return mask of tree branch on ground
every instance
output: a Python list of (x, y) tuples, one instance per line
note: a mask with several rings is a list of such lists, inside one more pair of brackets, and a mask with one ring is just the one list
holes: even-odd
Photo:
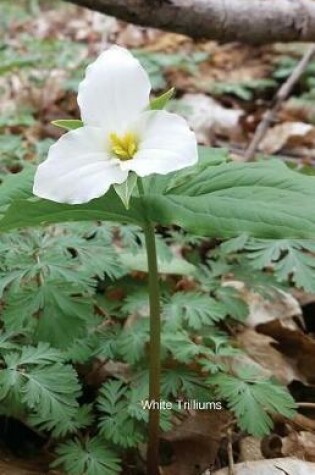
[(306, 69), (309, 63), (315, 54), (315, 45), (312, 45), (306, 52), (286, 81), (282, 85), (276, 94), (270, 109), (266, 111), (261, 122), (256, 129), (255, 133), (247, 149), (244, 157), (246, 161), (251, 161), (255, 159), (255, 154), (259, 144), (263, 139), (274, 120), (282, 104), (289, 96), (296, 83), (297, 83)]
[(144, 26), (157, 28), (187, 35), (193, 38), (205, 38), (225, 42), (238, 41), (251, 44), (264, 44), (274, 42), (305, 41), (315, 41), (315, 0), (173, 0), (65, 0), (117, 18), (122, 20)]

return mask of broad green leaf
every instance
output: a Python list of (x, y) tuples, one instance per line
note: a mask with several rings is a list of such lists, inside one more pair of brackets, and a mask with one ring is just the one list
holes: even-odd
[(315, 217), (313, 204), (315, 200), (315, 179), (288, 169), (282, 162), (272, 161), (247, 164), (228, 163), (206, 167), (204, 163), (201, 170), (197, 165), (196, 173), (192, 167), (186, 180), (181, 180), (167, 193), (164, 185), (164, 194), (157, 193), (159, 186), (146, 186), (147, 197), (132, 198), (130, 210), (126, 210), (115, 192), (111, 190), (104, 196), (82, 205), (74, 205), (60, 204), (40, 199), (26, 200), (14, 200), (0, 222), (0, 232), (16, 228), (56, 222), (99, 220), (131, 223), (141, 225), (148, 216), (153, 222), (165, 225), (178, 225), (188, 231), (200, 235), (228, 238), (242, 233), (261, 238), (315, 238)]
[(76, 205), (61, 204), (36, 198), (32, 200), (15, 200), (9, 208), (0, 222), (0, 231), (6, 231), (11, 229), (53, 223), (72, 221), (87, 221), (98, 220), (120, 222), (139, 224), (143, 222), (143, 212), (141, 208), (139, 200), (136, 200), (135, 205), (130, 211), (126, 209), (119, 198), (112, 189), (106, 195), (99, 199), (93, 200), (86, 204)]
[(230, 163), (206, 168), (199, 174), (191, 177), (164, 196), (148, 195), (145, 199), (147, 214), (153, 222), (158, 222), (163, 225), (176, 224), (195, 234), (225, 238), (235, 236), (241, 233), (247, 233), (251, 236), (276, 239), (286, 237), (315, 238), (315, 216), (314, 212), (315, 192), (315, 179), (290, 170), (282, 163), (277, 161), (248, 164), (242, 164)]
[(171, 88), (161, 95), (157, 97), (150, 101), (150, 109), (153, 110), (159, 110), (164, 109), (171, 98), (173, 97), (175, 90), (174, 88)]
[(83, 122), (81, 120), (69, 119), (61, 119), (53, 121), (51, 123), (56, 126), (62, 128), (69, 130), (73, 130), (79, 128), (83, 126)]
[(230, 160), (229, 155), (228, 149), (224, 148), (219, 148), (211, 147), (200, 145), (198, 145), (198, 153), (200, 170), (204, 170), (206, 167), (210, 166), (219, 165), (225, 163)]
[(126, 210), (120, 199), (112, 189), (102, 197), (85, 204), (79, 205), (75, 205), (61, 204), (35, 197), (32, 192), (33, 183), (36, 167), (32, 166), (27, 166), (23, 171), (17, 174), (6, 176), (3, 182), (0, 186), (0, 231), (5, 231), (21, 227), (36, 226), (42, 224), (54, 223), (72, 221), (80, 221), (99, 220), (130, 223), (139, 224), (143, 222), (143, 212), (141, 204), (139, 200), (135, 203), (131, 210)]
[(144, 184), (146, 192), (152, 194), (164, 194), (171, 191), (181, 184), (186, 183), (192, 178), (211, 166), (216, 166), (226, 162), (228, 159), (228, 151), (224, 148), (217, 148), (202, 146), (198, 146), (198, 153), (199, 159), (198, 164), (193, 167), (184, 168), (183, 170), (173, 172), (166, 175), (159, 175), (155, 174), (150, 176), (145, 179)]

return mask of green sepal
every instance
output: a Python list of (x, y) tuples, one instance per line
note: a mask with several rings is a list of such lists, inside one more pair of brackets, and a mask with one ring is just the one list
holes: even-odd
[(71, 119), (60, 119), (56, 120), (51, 122), (51, 123), (56, 126), (68, 130), (74, 130), (83, 126), (83, 122), (81, 120)]
[(129, 204), (132, 193), (136, 185), (137, 181), (137, 176), (134, 172), (130, 172), (126, 181), (121, 184), (114, 184), (113, 186), (117, 194), (120, 198), (127, 210), (128, 208), (129, 210)]
[(173, 96), (176, 88), (172, 88), (170, 89), (159, 96), (150, 101), (150, 110), (160, 110), (164, 109), (169, 101)]

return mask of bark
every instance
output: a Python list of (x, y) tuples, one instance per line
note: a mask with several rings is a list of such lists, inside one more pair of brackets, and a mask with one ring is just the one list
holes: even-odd
[(238, 41), (251, 44), (264, 44), (274, 42), (305, 41), (315, 41), (315, 0), (310, 0), (65, 0), (106, 14), (131, 23), (152, 27), (188, 35), (194, 38), (204, 38), (217, 40), (223, 42)]

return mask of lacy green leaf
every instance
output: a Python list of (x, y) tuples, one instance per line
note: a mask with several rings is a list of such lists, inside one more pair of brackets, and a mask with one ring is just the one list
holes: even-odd
[(175, 329), (182, 328), (185, 323), (191, 328), (195, 330), (199, 330), (204, 326), (209, 325), (226, 317), (227, 313), (226, 308), (223, 304), (219, 302), (207, 295), (199, 292), (176, 292), (163, 307), (163, 314), (167, 327)]
[(240, 427), (244, 430), (257, 437), (261, 437), (270, 433), (273, 423), (270, 413), (281, 414), (289, 418), (294, 417), (296, 405), (292, 397), (286, 389), (274, 380), (266, 380), (253, 376), (250, 370), (245, 370), (237, 376), (227, 374), (219, 374), (209, 378), (209, 383), (217, 385), (217, 396), (227, 401), (230, 409), (236, 414)]
[(110, 380), (102, 386), (98, 400), (98, 408), (101, 415), (99, 425), (100, 434), (107, 440), (115, 444), (125, 448), (137, 446), (141, 442), (143, 441), (143, 434), (139, 422), (128, 413), (130, 396), (130, 389), (120, 381), (116, 380)]
[(311, 241), (301, 240), (284, 239), (275, 241), (267, 240), (258, 240), (250, 239), (244, 245), (244, 249), (250, 266), (257, 270), (272, 267), (276, 278), (279, 282), (288, 281), (293, 281), (296, 286), (310, 292), (315, 292), (315, 259), (314, 255), (315, 249), (315, 243)]
[(118, 475), (120, 472), (120, 461), (115, 452), (107, 446), (103, 438), (99, 437), (94, 437), (84, 442), (82, 442), (77, 439), (67, 441), (59, 445), (56, 450), (58, 457), (56, 461), (51, 465), (54, 467), (61, 465), (68, 475)]

